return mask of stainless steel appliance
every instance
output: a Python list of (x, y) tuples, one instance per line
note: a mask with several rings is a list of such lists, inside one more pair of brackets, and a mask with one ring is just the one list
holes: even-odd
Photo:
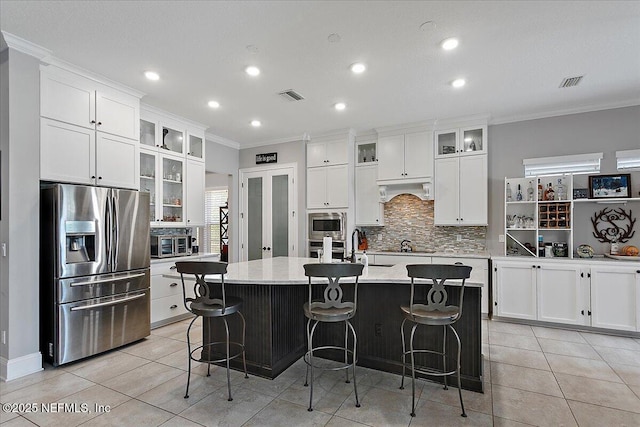
[(150, 245), (151, 257), (155, 258), (159, 258), (181, 256), (191, 255), (191, 237), (186, 235), (152, 235)]
[(325, 237), (332, 237), (333, 240), (346, 241), (346, 213), (311, 213), (309, 216), (309, 240), (321, 240)]
[(135, 191), (63, 184), (49, 184), (41, 188), (40, 267), (40, 334), (41, 350), (46, 361), (57, 366), (136, 341), (150, 335), (150, 275), (149, 194)]
[[(336, 259), (343, 260), (346, 255), (346, 250), (345, 241), (333, 240), (332, 243), (332, 259)], [(323, 241), (309, 240), (309, 258), (319, 258), (319, 254), (318, 251), (323, 249)]]

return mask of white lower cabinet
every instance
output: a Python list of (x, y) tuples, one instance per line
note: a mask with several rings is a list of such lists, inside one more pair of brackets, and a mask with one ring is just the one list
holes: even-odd
[(591, 325), (595, 327), (606, 328), (629, 331), (640, 331), (640, 267), (592, 267), (590, 272), (591, 294)]
[(507, 262), (497, 264), (495, 268), (495, 279), (496, 289), (494, 306), (496, 315), (504, 317), (535, 320), (537, 316), (536, 291), (536, 266), (531, 262)]
[(602, 262), (581, 262), (577, 263), (565, 262), (509, 261), (495, 261), (494, 275), (495, 293), (495, 312), (497, 316), (594, 327), (624, 331), (640, 331), (640, 270), (639, 266), (608, 265)]

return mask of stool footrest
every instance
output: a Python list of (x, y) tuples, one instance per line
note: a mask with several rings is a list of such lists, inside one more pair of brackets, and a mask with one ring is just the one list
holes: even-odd
[[(426, 375), (441, 377), (457, 374), (457, 369), (449, 372), (442, 372), (442, 371), (427, 367), (421, 367), (415, 366), (415, 372)], [(411, 363), (405, 363), (405, 367), (411, 372)]]
[[(346, 363), (342, 361), (338, 361), (331, 359), (326, 359), (322, 357), (314, 354), (320, 350), (338, 350), (342, 352), (345, 351), (344, 347), (332, 346), (323, 346), (321, 347), (317, 347), (313, 349), (314, 355), (314, 363), (312, 364), (310, 360), (310, 351), (308, 351), (304, 354), (303, 359), (306, 364), (313, 367), (315, 369), (336, 371), (350, 368), (357, 364), (357, 360), (354, 360), (350, 363)], [(337, 366), (330, 366), (322, 365), (317, 363), (317, 360), (328, 361), (338, 364)], [(353, 351), (347, 348), (346, 352), (353, 360)]]
[[(206, 344), (197, 347), (192, 350), (189, 356), (192, 360), (202, 363), (215, 363), (224, 362), (227, 360), (226, 349), (226, 342), (215, 342)], [(205, 347), (212, 348), (216, 346), (224, 346), (224, 351), (218, 353), (224, 356), (218, 359), (213, 359), (203, 358), (202, 355), (199, 358), (194, 356), (194, 353), (200, 350), (204, 350)], [(229, 354), (228, 359), (231, 360), (241, 356), (244, 350), (244, 344), (237, 342), (229, 342)]]

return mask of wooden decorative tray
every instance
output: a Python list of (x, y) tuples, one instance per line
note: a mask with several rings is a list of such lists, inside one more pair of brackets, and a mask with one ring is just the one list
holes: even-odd
[(604, 253), (605, 257), (609, 257), (610, 258), (619, 260), (636, 261), (640, 261), (640, 256), (633, 256), (613, 255)]

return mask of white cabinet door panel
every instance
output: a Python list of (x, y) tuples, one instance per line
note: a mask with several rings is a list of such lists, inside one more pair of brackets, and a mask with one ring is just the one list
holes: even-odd
[(588, 296), (581, 278), (580, 266), (564, 265), (543, 265), (537, 270), (538, 320), (569, 324), (588, 324), (588, 318), (587, 314), (588, 306), (587, 300)]
[(348, 146), (347, 142), (342, 140), (332, 141), (326, 143), (325, 154), (328, 161), (327, 165), (332, 165), (347, 164), (348, 160)]
[(90, 81), (71, 74), (67, 75), (62, 75), (49, 71), (43, 71), (41, 74), (41, 116), (84, 127), (94, 129), (95, 125), (93, 122), (95, 118), (95, 91)]
[(434, 225), (458, 225), (459, 199), (459, 158), (444, 158), (442, 159), (437, 159), (435, 163), (435, 191), (434, 214)]
[(43, 118), (41, 122), (40, 167), (40, 178), (44, 180), (85, 184), (95, 184), (95, 131), (93, 130)]
[(431, 132), (419, 132), (419, 133), (405, 134), (404, 163), (405, 178), (414, 178), (431, 177), (433, 174), (433, 147), (432, 142), (433, 140)]
[(134, 141), (128, 139), (113, 135), (104, 134), (99, 132), (96, 138), (96, 166), (97, 184), (101, 186), (107, 186), (124, 188), (139, 189), (139, 157), (138, 144)]
[(323, 143), (309, 143), (307, 146), (307, 167), (326, 166), (326, 145)]
[(591, 267), (591, 326), (630, 331), (636, 331), (638, 327), (637, 310), (636, 302), (638, 293), (640, 289), (640, 273), (636, 273), (637, 268), (613, 267)]
[(355, 175), (356, 179), (355, 201), (356, 205), (356, 226), (369, 225), (383, 225), (383, 210), (379, 198), (378, 186), (376, 185), (378, 165), (369, 165), (356, 167)]
[(326, 200), (329, 208), (348, 207), (348, 190), (349, 186), (348, 179), (348, 169), (347, 165), (340, 165), (338, 166), (331, 166), (326, 168)]
[(404, 135), (397, 135), (395, 136), (383, 137), (378, 139), (377, 151), (378, 163), (378, 180), (400, 179), (404, 179)]
[(307, 208), (326, 208), (326, 168), (307, 168)]
[(476, 156), (460, 157), (459, 161), (460, 181), (459, 205), (460, 225), (488, 225), (488, 211), (487, 207), (488, 199), (488, 178), (487, 155), (478, 155)]
[(97, 91), (96, 98), (97, 124), (96, 129), (100, 131), (132, 139), (138, 139), (140, 134), (139, 127), (140, 120), (139, 107), (139, 100), (134, 97), (130, 97), (124, 94), (120, 94), (101, 91)]
[(532, 264), (524, 263), (497, 264), (497, 282), (496, 287), (497, 291), (496, 302), (497, 300), (496, 312), (498, 316), (536, 320), (536, 270)]
[(186, 206), (187, 212), (187, 225), (190, 226), (204, 225), (205, 221), (205, 209), (204, 205), (205, 191), (205, 164), (199, 161), (189, 160), (187, 162), (187, 177), (186, 181), (187, 191), (187, 202)]

